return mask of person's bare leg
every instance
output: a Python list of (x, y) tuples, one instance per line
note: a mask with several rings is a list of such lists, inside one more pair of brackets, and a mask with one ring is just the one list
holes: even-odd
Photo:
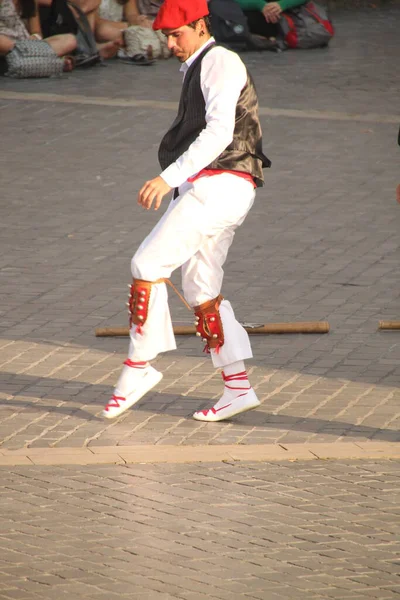
[(122, 47), (124, 44), (123, 31), (127, 29), (128, 25), (126, 22), (116, 22), (100, 18), (97, 18), (95, 25), (95, 37), (97, 42), (101, 42), (118, 41)]
[[(121, 48), (126, 50), (126, 44), (124, 36), (124, 32), (130, 25), (126, 22), (116, 22), (100, 18), (97, 14), (95, 28), (95, 38), (97, 42), (102, 42), (105, 44), (98, 44), (98, 49), (104, 58), (110, 58), (115, 55), (115, 48), (109, 44), (110, 40), (115, 43), (118, 43), (118, 50)], [(146, 52), (147, 58), (152, 60), (153, 56), (153, 49), (151, 45), (149, 45)], [(112, 54), (107, 56), (106, 53), (111, 53)]]
[(97, 48), (101, 57), (104, 59), (107, 59), (115, 57), (117, 55), (118, 51), (121, 47), (121, 44), (117, 41), (111, 41), (109, 42), (97, 44)]
[(92, 22), (94, 23), (93, 28), (98, 50), (103, 59), (113, 58), (117, 53), (119, 49), (125, 45), (123, 34), (123, 31), (128, 27), (127, 23), (115, 22), (100, 18), (97, 11)]
[(0, 35), (0, 56), (4, 56), (13, 49), (15, 45), (15, 41), (10, 38), (9, 37), (4, 35)]
[(74, 60), (71, 55), (77, 47), (77, 40), (73, 34), (60, 34), (44, 39), (53, 49), (59, 57), (64, 57), (64, 72), (69, 72), (73, 70), (74, 66)]
[(53, 49), (59, 57), (66, 56), (64, 55), (71, 54), (75, 50), (77, 46), (77, 42), (75, 36), (72, 34), (61, 34), (46, 38), (45, 40)]

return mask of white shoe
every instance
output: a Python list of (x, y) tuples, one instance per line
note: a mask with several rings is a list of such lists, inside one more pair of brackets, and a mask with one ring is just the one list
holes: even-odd
[(200, 421), (212, 422), (224, 420), (246, 411), (256, 408), (261, 404), (252, 387), (249, 390), (227, 403), (222, 403), (222, 407), (220, 400), (213, 408), (193, 413), (193, 418)]
[[(119, 381), (109, 402), (105, 407), (102, 414), (106, 418), (111, 419), (120, 415), (136, 403), (162, 379), (163, 374), (149, 365), (143, 369), (138, 369), (130, 367), (124, 367)], [(130, 390), (123, 395), (119, 390), (119, 387)], [(123, 380), (123, 386), (120, 384)]]

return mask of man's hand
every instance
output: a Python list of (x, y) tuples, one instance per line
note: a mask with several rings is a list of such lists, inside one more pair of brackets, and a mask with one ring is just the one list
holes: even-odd
[(282, 10), (278, 2), (269, 2), (263, 7), (262, 11), (267, 22), (272, 23), (277, 23), (279, 20)]
[(153, 179), (146, 182), (140, 190), (138, 196), (138, 203), (148, 210), (150, 209), (154, 201), (154, 210), (156, 210), (160, 207), (163, 197), (173, 189), (163, 180), (161, 176), (157, 176), (157, 177)]

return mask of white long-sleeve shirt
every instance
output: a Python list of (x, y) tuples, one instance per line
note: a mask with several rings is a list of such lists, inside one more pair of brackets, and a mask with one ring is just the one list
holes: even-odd
[[(235, 125), (236, 106), (241, 92), (247, 81), (247, 74), (246, 69), (239, 56), (223, 47), (215, 46), (204, 57), (201, 64), (200, 85), (204, 97), (206, 113), (205, 115), (206, 125), (197, 138), (179, 158), (162, 172), (161, 176), (171, 188), (178, 187), (191, 177), (195, 175), (218, 157), (232, 141)], [(190, 66), (207, 46), (215, 42), (214, 38), (211, 38), (180, 67), (184, 77)]]

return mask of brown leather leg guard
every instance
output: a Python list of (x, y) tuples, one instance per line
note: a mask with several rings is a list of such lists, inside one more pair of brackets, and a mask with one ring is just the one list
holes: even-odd
[(134, 324), (137, 325), (136, 333), (141, 333), (141, 329), (147, 319), (149, 303), (152, 285), (156, 283), (160, 283), (165, 282), (165, 279), (161, 279), (154, 281), (149, 281), (137, 279), (133, 279), (133, 283), (129, 286), (130, 290), (129, 302), (127, 304), (130, 315), (130, 322), (129, 320), (130, 329)]
[(219, 311), (219, 307), (223, 299), (223, 295), (219, 295), (218, 297), (193, 308), (194, 310), (196, 318), (195, 324), (197, 332), (196, 335), (203, 338), (203, 340), (206, 344), (204, 351), (209, 353), (211, 348), (218, 352), (220, 347), (224, 344), (224, 335), (222, 323)]

